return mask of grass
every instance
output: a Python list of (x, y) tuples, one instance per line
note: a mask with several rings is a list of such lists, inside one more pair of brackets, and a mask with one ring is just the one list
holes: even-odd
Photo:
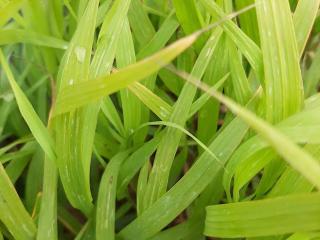
[(311, 240), (320, 238), (320, 195), (320, 96), (318, 92), (320, 81), (319, 10), (320, 0), (143, 0), (57, 0), (53, 1), (31, 0), (0, 0), (0, 239), (43, 240), (74, 239), (157, 240), (243, 239), (262, 240), (266, 239)]

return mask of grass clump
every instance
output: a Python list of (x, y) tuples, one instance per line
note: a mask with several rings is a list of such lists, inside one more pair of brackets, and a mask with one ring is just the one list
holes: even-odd
[(318, 93), (319, 79), (319, 23), (318, 12), (320, 0), (160, 0), (156, 1), (124, 0), (58, 0), (52, 1), (32, 0), (0, 0), (0, 239), (51, 239), (87, 239), (160, 240), (175, 239), (194, 240), (218, 238), (257, 239), (320, 239), (320, 196), (317, 192), (320, 187), (320, 97)]

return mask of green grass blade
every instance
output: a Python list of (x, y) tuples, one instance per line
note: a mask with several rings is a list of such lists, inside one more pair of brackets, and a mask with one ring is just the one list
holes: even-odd
[[(262, 54), (260, 48), (233, 22), (229, 19), (222, 23), (221, 26), (228, 35), (246, 58), (254, 70), (258, 78), (261, 80), (263, 79), (263, 67)], [(212, 1), (206, 0), (201, 0), (201, 1), (208, 11), (214, 16), (219, 19), (223, 19), (226, 15), (218, 5), (218, 4)]]
[(54, 162), (55, 156), (54, 143), (48, 131), (42, 122), (37, 115), (31, 104), (21, 89), (16, 82), (12, 73), (10, 69), (7, 60), (0, 49), (0, 60), (4, 70), (7, 76), (12, 89), (16, 99), (19, 109), (21, 113), (28, 125), (33, 135), (40, 145), (44, 151), (49, 157)]
[[(158, 148), (152, 169), (150, 174), (145, 196), (145, 201), (146, 207), (150, 206), (154, 202), (166, 192), (170, 171), (182, 134), (181, 132), (179, 133), (177, 129), (167, 128)], [(181, 126), (184, 126), (189, 114), (191, 106), (197, 90), (194, 86), (187, 83), (183, 88), (181, 93), (175, 105), (172, 113), (168, 121)], [(191, 76), (201, 79), (209, 63), (216, 46), (222, 33), (221, 29), (215, 29), (208, 41), (201, 51), (192, 71)]]
[[(90, 172), (91, 150), (92, 146), (90, 140), (93, 139), (94, 131), (87, 126), (90, 132), (83, 131), (85, 125), (90, 123), (89, 120), (92, 115), (89, 108), (82, 108), (59, 116), (53, 119), (53, 125), (55, 129), (56, 140), (57, 160), (61, 180), (67, 196), (71, 204), (76, 208), (81, 209), (85, 214), (89, 214), (92, 209), (89, 172)], [(58, 80), (58, 99), (65, 87), (83, 81), (87, 81), (89, 74), (91, 51), (94, 36), (95, 24), (99, 4), (99, 0), (95, 0), (89, 2), (83, 15), (79, 21), (79, 26), (74, 35), (64, 56), (64, 63), (60, 68), (60, 77)]]
[(4, 6), (5, 7), (0, 8), (0, 27), (4, 25), (10, 18), (12, 18), (15, 13), (22, 7), (25, 2), (25, 0), (13, 0)]
[[(141, 116), (141, 105), (139, 100), (128, 89), (124, 89), (120, 91), (120, 95), (123, 112), (123, 120), (125, 128), (126, 133), (129, 134), (135, 129), (137, 128), (140, 122)], [(126, 18), (123, 29), (119, 38), (118, 48), (117, 50), (116, 57), (117, 67), (122, 68), (127, 66), (135, 62), (136, 62), (134, 43), (130, 29), (129, 23)]]
[(318, 49), (315, 53), (311, 66), (306, 70), (303, 77), (304, 77), (305, 96), (308, 97), (316, 93), (318, 85), (319, 85), (320, 77), (318, 70), (320, 63), (320, 50)]
[(288, 1), (278, 1), (268, 0), (266, 1), (257, 1), (257, 12), (261, 41), (261, 46), (263, 54), (265, 81), (265, 89), (266, 119), (272, 123), (276, 123), (300, 110), (303, 104), (304, 96), (299, 62), (299, 58), (292, 17)]
[(99, 100), (101, 98), (128, 86), (130, 84), (136, 81), (142, 80), (151, 74), (159, 70), (187, 48), (197, 39), (198, 33), (181, 39), (150, 57), (122, 69), (111, 75), (102, 77), (92, 81), (79, 83), (75, 85), (64, 88), (61, 93), (57, 102), (55, 113), (56, 115), (64, 113), (83, 105)]
[[(197, 4), (195, 0), (173, 0), (173, 4), (175, 8), (176, 14), (177, 17), (186, 35), (187, 34), (191, 34), (196, 31), (200, 29), (204, 26), (204, 21), (200, 12), (198, 8)], [(205, 45), (206, 39), (203, 35), (196, 43), (196, 46), (199, 51), (199, 53), (204, 45)]]
[[(257, 16), (255, 10), (251, 10), (239, 16), (239, 20), (241, 28), (258, 46), (260, 43), (260, 38), (258, 29)], [(237, 10), (241, 9), (248, 6), (252, 4), (256, 1), (252, 0), (243, 0), (241, 1), (236, 1), (235, 3)]]
[(299, 232), (319, 230), (319, 215), (320, 211), (319, 207), (320, 199), (319, 193), (302, 195), (281, 197), (265, 200), (238, 203), (226, 204), (207, 207), (207, 212), (205, 230), (205, 235), (215, 237), (229, 238), (248, 237), (252, 237), (276, 235)]
[(0, 219), (6, 226), (15, 239), (20, 240), (28, 240), (34, 239), (36, 232), (36, 227), (32, 219), (25, 209), (8, 176), (5, 170), (0, 163)]
[(39, 216), (37, 236), (37, 240), (45, 239), (52, 240), (58, 240), (57, 213), (57, 198), (58, 176), (58, 172), (57, 167), (55, 163), (45, 158), (44, 163), (44, 176), (43, 183), (42, 196)]
[(96, 239), (99, 240), (106, 239), (115, 240), (115, 208), (116, 192), (118, 176), (119, 171), (121, 163), (124, 161), (128, 154), (128, 152), (123, 152), (118, 154), (113, 158), (109, 162), (105, 170), (100, 183), (96, 209)]
[(293, 17), (294, 26), (298, 49), (300, 56), (303, 54), (306, 44), (310, 34), (317, 15), (319, 6), (320, 6), (320, 1), (318, 0), (313, 1), (305, 0), (301, 0), (303, 1), (299, 1), (295, 10)]
[(213, 97), (217, 99), (221, 102), (225, 104), (228, 108), (242, 119), (266, 141), (276, 150), (279, 155), (283, 157), (286, 162), (290, 164), (293, 168), (300, 172), (305, 177), (318, 188), (320, 188), (320, 165), (311, 155), (304, 151), (298, 146), (289, 138), (285, 135), (279, 131), (278, 131), (271, 125), (262, 119), (258, 117), (253, 113), (222, 94), (214, 90), (209, 90), (210, 88), (206, 85), (198, 81), (191, 80), (183, 74), (181, 75), (190, 82), (197, 86), (201, 89), (206, 92), (210, 92)]
[[(141, 216), (136, 219), (121, 231), (120, 231), (119, 236), (129, 240), (132, 239), (147, 239), (159, 231), (168, 224), (187, 207), (188, 207), (205, 188), (218, 174), (222, 170), (220, 164), (207, 153), (205, 151), (199, 158), (188, 172), (165, 194), (149, 208), (143, 212)], [(236, 119), (230, 123), (218, 137), (210, 144), (209, 149), (214, 153), (219, 156), (220, 161), (226, 162), (235, 149), (240, 143), (248, 128), (240, 119)]]
[(37, 46), (41, 46), (54, 48), (61, 49), (67, 49), (68, 45), (68, 43), (63, 40), (49, 36), (44, 35), (39, 33), (30, 31), (31, 30), (9, 29), (1, 29), (0, 32), (1, 37), (0, 41), (0, 45), (5, 45), (19, 43), (25, 43), (32, 44)]

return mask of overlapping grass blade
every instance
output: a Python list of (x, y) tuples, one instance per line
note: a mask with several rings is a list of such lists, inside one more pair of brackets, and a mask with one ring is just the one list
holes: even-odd
[(158, 70), (167, 64), (174, 58), (191, 45), (196, 40), (198, 33), (179, 40), (173, 44), (153, 55), (153, 56), (122, 69), (110, 75), (102, 77), (92, 81), (79, 83), (73, 86), (69, 86), (63, 89), (56, 105), (56, 115), (64, 113), (83, 105), (96, 101), (107, 95), (126, 87), (133, 82), (141, 80)]
[(247, 131), (247, 126), (238, 118), (229, 124), (219, 136), (210, 144), (209, 149), (214, 153), (219, 156), (220, 161), (218, 162), (205, 152), (198, 158), (192, 167), (174, 186), (136, 219), (126, 227), (118, 234), (125, 239), (147, 239), (159, 231), (174, 219), (179, 214), (194, 201), (194, 200), (217, 175), (222, 170), (220, 162), (226, 162), (235, 149), (237, 148)]
[(299, 63), (299, 58), (292, 17), (288, 1), (275, 1), (269, 0), (261, 2), (257, 0), (257, 12), (263, 57), (265, 78), (266, 118), (270, 122), (274, 123), (278, 122), (300, 110), (303, 104), (303, 98), (304, 100), (302, 81)]
[[(180, 74), (180, 75), (190, 82), (197, 86), (204, 91), (209, 92), (214, 97), (226, 105), (228, 108), (242, 119), (266, 141), (270, 144), (271, 147), (289, 163), (292, 167), (298, 171), (307, 179), (318, 188), (320, 188), (320, 164), (313, 157), (298, 146), (289, 138), (282, 133), (278, 131), (271, 125), (262, 119), (258, 117), (253, 113), (245, 108), (234, 102), (234, 101), (213, 89), (209, 90), (210, 88), (206, 85), (200, 82), (193, 79), (189, 79), (186, 74)], [(179, 75), (179, 70), (175, 72)]]
[(2, 26), (11, 18), (12, 18), (15, 13), (22, 7), (25, 2), (25, 0), (11, 0), (9, 3), (0, 8), (0, 26)]
[[(92, 208), (92, 200), (89, 182), (90, 161), (91, 155), (91, 145), (90, 140), (94, 133), (91, 128), (89, 133), (83, 131), (84, 124), (86, 124), (90, 117), (90, 111), (85, 108), (81, 108), (54, 118), (53, 125), (55, 129), (55, 133), (57, 157), (57, 161), (61, 180), (67, 196), (72, 205), (76, 208), (81, 209), (84, 213), (89, 214)], [(79, 26), (74, 35), (64, 56), (64, 63), (60, 68), (60, 77), (58, 80), (58, 99), (62, 93), (61, 93), (68, 85), (72, 85), (78, 82), (87, 81), (89, 74), (90, 60), (95, 28), (95, 24), (99, 2), (99, 0), (95, 0), (89, 2), (83, 15), (79, 21)]]
[[(145, 201), (146, 207), (150, 206), (154, 202), (166, 192), (169, 176), (171, 166), (181, 138), (182, 134), (175, 129), (167, 128), (165, 133), (158, 147), (153, 166), (150, 174), (145, 196)], [(191, 106), (197, 90), (194, 86), (187, 83), (184, 86), (170, 116), (169, 121), (178, 125), (184, 126), (189, 114)], [(220, 29), (215, 29), (202, 50), (196, 62), (192, 71), (191, 76), (201, 79), (209, 63), (215, 48), (216, 47), (222, 32)]]
[[(261, 80), (263, 79), (263, 67), (262, 54), (260, 48), (233, 22), (231, 20), (227, 20), (220, 25), (228, 35), (239, 49), (244, 56), (245, 56), (255, 72), (257, 77)], [(223, 19), (226, 15), (218, 5), (218, 4), (212, 1), (206, 0), (201, 0), (202, 3), (213, 16), (218, 19)]]

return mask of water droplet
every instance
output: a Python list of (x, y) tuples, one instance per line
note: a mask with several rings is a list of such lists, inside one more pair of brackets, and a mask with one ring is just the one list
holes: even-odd
[(13, 100), (14, 96), (11, 92), (9, 93), (3, 94), (3, 96), (2, 96), (4, 100), (4, 101), (9, 102), (11, 102)]
[(206, 53), (206, 58), (209, 58), (211, 55), (212, 50), (210, 49), (208, 49)]
[(160, 114), (164, 120), (165, 119), (168, 117), (168, 113), (166, 109), (164, 107), (160, 107)]
[(69, 85), (73, 85), (74, 83), (74, 79), (70, 79), (68, 83)]
[(86, 49), (82, 47), (77, 46), (75, 49), (75, 53), (78, 61), (81, 63), (83, 63), (85, 59), (86, 55)]

